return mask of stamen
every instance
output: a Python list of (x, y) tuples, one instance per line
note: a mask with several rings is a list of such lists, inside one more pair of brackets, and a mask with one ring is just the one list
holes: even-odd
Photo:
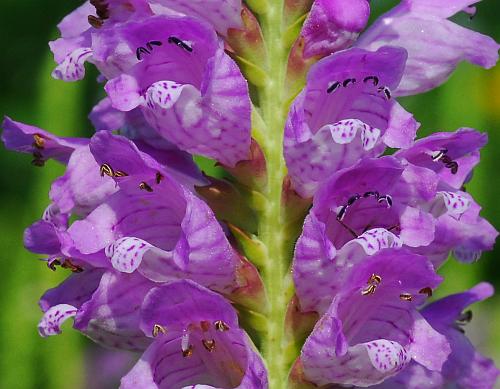
[(379, 87), (378, 90), (379, 94), (381, 92), (383, 92), (388, 101), (389, 100), (390, 100), (392, 96), (389, 88), (385, 86), (381, 87)]
[(157, 337), (160, 333), (162, 334), (166, 334), (167, 332), (166, 328), (158, 324), (154, 324), (152, 332), (153, 337)]
[(65, 259), (63, 263), (61, 264), (61, 268), (68, 269), (72, 271), (74, 273), (79, 273), (83, 272), (84, 269), (81, 266), (73, 264), (71, 260), (69, 259)]
[(143, 47), (138, 47), (136, 50), (136, 56), (139, 61), (143, 60), (142, 59), (142, 55), (144, 54), (148, 54), (148, 56), (151, 52), (147, 49)]
[(142, 190), (144, 190), (148, 192), (153, 192), (153, 190), (146, 182), (142, 182), (139, 184), (139, 188)]
[(222, 332), (227, 331), (230, 329), (228, 325), (223, 321), (222, 320), (218, 320), (214, 322), (214, 326), (216, 330)]
[(421, 294), (425, 294), (429, 297), (432, 297), (433, 293), (432, 289), (429, 287), (425, 287), (423, 288), (418, 292)]
[(457, 162), (450, 158), (447, 154), (448, 150), (447, 149), (443, 149), (438, 151), (431, 154), (431, 157), (433, 161), (438, 162), (436, 161), (440, 161), (450, 170), (452, 174), (456, 174), (458, 172), (458, 168), (459, 166)]
[(189, 333), (186, 331), (185, 331), (181, 339), (181, 348), (183, 357), (191, 357), (193, 353), (193, 347), (190, 343), (189, 345)]
[(203, 339), (202, 342), (203, 345), (206, 350), (210, 352), (214, 352), (216, 348), (215, 340), (213, 339), (207, 340)]
[(160, 41), (149, 41), (146, 45), (147, 48), (151, 51), (153, 50), (153, 46), (162, 46), (162, 42)]
[(372, 80), (374, 86), (377, 86), (379, 82), (379, 81), (378, 77), (374, 76), (368, 76), (364, 78), (363, 82), (365, 82), (365, 83), (371, 80)]
[(182, 354), (184, 358), (188, 358), (192, 356), (193, 354), (193, 347), (192, 345), (188, 345), (188, 348), (186, 350), (182, 350)]
[(41, 153), (37, 151), (36, 150), (33, 154), (34, 159), (31, 161), (32, 165), (39, 167), (43, 167), (45, 165), (45, 161)]
[(162, 174), (159, 172), (157, 172), (156, 175), (156, 183), (159, 184), (160, 184), (163, 178), (164, 178)]
[(379, 198), (380, 197), (379, 192), (375, 191), (368, 191), (370, 192), (365, 192), (363, 195), (364, 198), (373, 197)]
[(50, 270), (55, 271), (57, 270), (56, 266), (60, 266), (61, 264), (60, 260), (58, 259), (52, 259), (47, 262), (47, 266), (48, 266)]
[(100, 170), (101, 177), (105, 177), (103, 176), (106, 175), (110, 177), (113, 177), (115, 173), (111, 166), (109, 164), (105, 163), (101, 165)]
[(118, 170), (116, 171), (115, 171), (113, 176), (116, 178), (124, 177), (128, 176), (128, 174), (122, 171)]
[(210, 330), (210, 323), (207, 321), (202, 321), (200, 322), (200, 326), (202, 330), (202, 331), (207, 332)]
[(471, 310), (468, 310), (460, 314), (456, 321), (457, 324), (461, 325), (465, 325), (469, 323), (472, 319), (473, 315)]
[(174, 36), (172, 36), (168, 38), (168, 42), (172, 44), (174, 44), (183, 49), (189, 52), (192, 52), (193, 50), (191, 47), (184, 42), (178, 38)]
[(393, 201), (392, 202), (392, 197), (389, 195), (385, 195), (383, 196), (379, 196), (377, 200), (378, 203), (382, 203), (384, 200), (386, 203), (388, 208), (392, 207)]
[(355, 202), (361, 198), (362, 197), (358, 194), (352, 196), (348, 199), (347, 204), (347, 206), (351, 206)]
[(382, 280), (382, 278), (380, 275), (373, 273), (369, 278), (367, 282), (368, 286), (364, 289), (362, 290), (361, 294), (364, 296), (368, 295), (373, 294), (375, 293), (376, 289), (380, 284)]
[(36, 148), (41, 150), (44, 149), (45, 145), (45, 139), (41, 136), (43, 135), (35, 134), (33, 135), (34, 141), (33, 146)]
[(412, 300), (412, 295), (408, 293), (401, 293), (403, 294), (399, 294), (401, 295), (399, 296), (401, 300), (411, 302)]
[(327, 93), (332, 93), (340, 87), (341, 83), (337, 81), (333, 83), (327, 88)]
[(356, 83), (356, 79), (352, 78), (347, 78), (349, 79), (344, 80), (342, 85), (344, 86), (342, 87), (346, 87), (350, 85), (348, 84), (354, 84)]
[(101, 28), (103, 26), (104, 22), (104, 20), (93, 15), (88, 15), (88, 23), (93, 27), (97, 29)]

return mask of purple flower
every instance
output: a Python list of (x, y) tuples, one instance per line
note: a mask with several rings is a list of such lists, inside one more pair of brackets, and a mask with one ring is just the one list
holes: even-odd
[(434, 289), (439, 283), (441, 278), (436, 275), (432, 266), (425, 258), (400, 249), (385, 249), (355, 267), (348, 278), (342, 283), (341, 290), (335, 295), (327, 311), (318, 322), (305, 343), (301, 353), (300, 359), (306, 379), (319, 385), (336, 384), (367, 386), (376, 384), (397, 373), (413, 360), (434, 371), (440, 371), (450, 352), (450, 348), (445, 337), (431, 327), (419, 313), (416, 308), (425, 298), (421, 291), (425, 288)]
[(374, 50), (386, 45), (406, 47), (408, 54), (408, 62), (401, 83), (393, 93), (399, 96), (420, 93), (434, 88), (445, 82), (460, 61), (464, 60), (486, 68), (494, 67), (498, 59), (498, 51), (500, 46), (491, 38), (458, 25), (447, 19), (461, 11), (475, 13), (475, 8), (470, 6), (479, 0), (460, 1), (448, 0), (402, 0), (400, 4), (378, 19), (362, 35), (356, 43), (357, 47)]
[(258, 389), (267, 387), (267, 374), (261, 359), (255, 351), (245, 332), (239, 328), (236, 312), (224, 298), (190, 281), (177, 281), (154, 289), (147, 295), (142, 308), (141, 328), (147, 336), (155, 338), (136, 365), (122, 380), (121, 388), (181, 388), (185, 387)]
[(378, 389), (388, 388), (401, 389), (405, 388), (412, 389), (426, 388), (436, 389), (448, 386), (460, 388), (493, 388), (500, 372), (492, 360), (483, 356), (475, 349), (465, 335), (463, 327), (471, 320), (472, 314), (471, 310), (464, 311), (469, 305), (483, 300), (491, 296), (494, 292), (492, 286), (486, 283), (481, 283), (468, 291), (443, 298), (429, 305), (422, 310), (423, 317), (438, 331), (446, 337), (451, 347), (451, 353), (445, 363), (441, 372), (430, 371), (420, 365), (413, 363), (406, 369), (393, 378), (376, 387)]
[(358, 49), (351, 49), (335, 54), (320, 61), (309, 71), (306, 87), (292, 104), (285, 129), (284, 153), (293, 187), (302, 197), (311, 197), (322, 181), (340, 169), (354, 165), (358, 160), (382, 154), (386, 146), (395, 147), (407, 147), (412, 144), (418, 124), (400, 105), (391, 98), (391, 90), (397, 87), (405, 65), (406, 53), (403, 49), (385, 47), (373, 53)]

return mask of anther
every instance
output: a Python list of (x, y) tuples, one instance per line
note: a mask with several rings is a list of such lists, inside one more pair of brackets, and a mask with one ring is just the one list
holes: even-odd
[(338, 89), (341, 84), (341, 83), (337, 81), (333, 83), (328, 87), (327, 92), (328, 93), (332, 93), (336, 90)]
[(384, 86), (378, 88), (378, 92), (383, 92), (388, 101), (389, 100), (390, 100), (392, 96), (391, 97), (391, 93), (388, 87)]
[(61, 266), (63, 268), (71, 270), (74, 273), (79, 273), (83, 272), (84, 269), (81, 266), (73, 264), (71, 260), (69, 259), (65, 259)]
[(388, 208), (392, 207), (393, 203), (392, 198), (390, 195), (386, 195), (378, 197), (377, 202), (380, 203), (384, 202), (385, 201), (387, 205), (387, 209)]
[(33, 154), (33, 160), (31, 161), (32, 165), (39, 167), (43, 167), (45, 165), (45, 161), (41, 153), (37, 151), (36, 150)]
[(97, 29), (101, 28), (103, 26), (104, 22), (104, 20), (100, 18), (93, 15), (88, 15), (88, 23), (93, 27)]
[(105, 163), (100, 166), (100, 171), (101, 177), (105, 177), (103, 176), (106, 175), (110, 177), (113, 177), (115, 173), (111, 166), (109, 164)]
[(154, 324), (152, 332), (152, 336), (155, 337), (156, 337), (160, 334), (166, 334), (167, 332), (166, 328), (158, 324)]
[(142, 190), (144, 190), (148, 192), (153, 192), (153, 190), (146, 182), (142, 182), (139, 184), (139, 188)]
[(223, 321), (222, 320), (218, 320), (214, 322), (214, 326), (216, 330), (222, 332), (227, 331), (230, 329), (228, 325)]
[(425, 287), (423, 288), (418, 292), (421, 294), (425, 294), (429, 297), (431, 297), (433, 294), (433, 292), (431, 288), (429, 287)]
[(373, 294), (375, 293), (376, 289), (377, 286), (372, 284), (373, 285), (370, 285), (366, 288), (362, 290), (361, 294), (364, 296), (368, 295)]
[(379, 81), (378, 77), (374, 76), (368, 76), (364, 78), (363, 82), (365, 82), (365, 83), (371, 80), (372, 80), (374, 86), (377, 86), (379, 82)]
[(361, 198), (362, 197), (358, 194), (351, 196), (348, 200), (347, 202), (347, 206), (350, 206), (354, 204), (354, 202), (355, 202)]
[(136, 54), (137, 60), (141, 61), (142, 59), (143, 54), (150, 54), (150, 51), (147, 49), (143, 47), (138, 47), (136, 50)]
[(202, 330), (202, 331), (206, 332), (210, 330), (210, 323), (207, 321), (202, 321), (200, 322), (200, 326)]
[(118, 170), (114, 172), (113, 176), (116, 178), (124, 177), (128, 176), (128, 174), (122, 171)]
[(202, 342), (203, 345), (206, 350), (210, 352), (214, 352), (216, 348), (215, 340), (214, 339), (208, 340), (203, 339)]
[(155, 179), (157, 184), (160, 184), (164, 177), (163, 176), (160, 172), (157, 172), (156, 175)]
[(457, 324), (461, 325), (465, 325), (469, 323), (472, 319), (473, 315), (471, 310), (468, 310), (460, 314), (456, 321)]
[(42, 136), (38, 134), (34, 134), (33, 136), (34, 140), (33, 146), (38, 149), (44, 149), (45, 145), (45, 140)]
[(376, 274), (372, 274), (369, 279), (368, 282), (369, 284), (372, 283), (380, 284), (382, 280), (381, 276)]
[(382, 278), (380, 275), (373, 273), (369, 278), (367, 282), (368, 286), (364, 289), (362, 290), (361, 294), (364, 296), (368, 295), (373, 294), (375, 293), (376, 289), (380, 284), (382, 280)]
[(446, 154), (448, 150), (447, 149), (444, 149), (437, 151), (433, 153), (432, 154), (431, 156), (433, 161), (438, 161)]
[(178, 38), (174, 36), (172, 36), (168, 38), (168, 42), (172, 44), (174, 44), (186, 51), (191, 52), (194, 50), (188, 45), (184, 42)]
[(346, 87), (350, 85), (348, 84), (354, 84), (356, 83), (356, 79), (352, 78), (347, 78), (349, 79), (344, 80), (342, 84), (344, 86), (342, 87)]
[(412, 300), (412, 295), (408, 293), (401, 293), (403, 294), (399, 294), (401, 295), (399, 296), (402, 301), (406, 301), (411, 302)]
[(376, 191), (368, 191), (369, 192), (365, 192), (363, 195), (364, 198), (373, 197), (379, 198), (380, 196), (378, 192)]
[(148, 43), (147, 41), (146, 47), (151, 51), (153, 50), (153, 46), (162, 46), (162, 42), (160, 41), (149, 41)]
[(188, 347), (184, 350), (182, 350), (182, 354), (184, 358), (188, 358), (192, 356), (193, 354), (193, 347), (192, 345), (188, 345)]

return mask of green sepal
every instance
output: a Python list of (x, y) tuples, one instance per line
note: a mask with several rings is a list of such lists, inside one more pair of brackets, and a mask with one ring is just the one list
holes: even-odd
[(241, 250), (244, 255), (255, 265), (259, 268), (263, 267), (266, 261), (268, 256), (267, 249), (263, 243), (254, 235), (246, 232), (234, 225), (228, 224), (229, 227)]
[(313, 0), (284, 0), (283, 17), (283, 22), (285, 26), (289, 26), (295, 23), (299, 19), (309, 12), (313, 3)]
[(254, 12), (258, 14), (263, 14), (267, 12), (269, 8), (269, 4), (268, 0), (245, 0), (246, 5)]

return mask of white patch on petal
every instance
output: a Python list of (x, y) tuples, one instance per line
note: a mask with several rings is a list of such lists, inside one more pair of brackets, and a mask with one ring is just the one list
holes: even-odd
[(148, 89), (146, 93), (146, 103), (150, 108), (154, 110), (160, 109), (166, 110), (172, 108), (179, 98), (182, 92), (183, 85), (173, 81), (158, 81), (151, 85)]
[(56, 335), (61, 333), (60, 326), (69, 318), (75, 316), (77, 312), (77, 308), (71, 305), (67, 304), (60, 304), (52, 307), (47, 310), (38, 325), (38, 329), (39, 333), (42, 337), (46, 337)]
[(447, 213), (455, 217), (460, 217), (463, 213), (467, 211), (471, 204), (471, 200), (465, 196), (464, 196), (457, 192), (448, 192), (440, 191), (437, 195), (442, 197), (447, 210)]
[(328, 125), (333, 139), (335, 143), (342, 144), (347, 144), (352, 142), (356, 135), (358, 131), (364, 131), (369, 127), (364, 123), (357, 119), (348, 119), (346, 120), (342, 120), (332, 125)]
[(377, 128), (371, 127), (365, 124), (365, 128), (361, 131), (361, 140), (364, 150), (368, 151), (374, 148), (381, 134), (381, 130)]
[(391, 232), (383, 228), (375, 228), (365, 232), (356, 239), (351, 242), (355, 242), (362, 246), (367, 255), (372, 255), (382, 249), (387, 248), (397, 248), (402, 247), (402, 240), (397, 236)]
[(53, 78), (69, 82), (83, 79), (85, 75), (85, 69), (84, 64), (88, 58), (92, 56), (93, 52), (91, 48), (79, 48), (67, 55), (63, 62), (62, 62), (56, 67), (52, 73)]
[(410, 357), (404, 348), (399, 343), (383, 339), (381, 339), (370, 342), (364, 344), (367, 350), (370, 360), (375, 368), (382, 373), (393, 374), (401, 369), (410, 361)]
[(128, 273), (134, 272), (141, 264), (144, 254), (154, 246), (141, 239), (133, 237), (124, 237), (119, 239), (112, 244), (105, 248), (105, 253), (107, 257), (111, 259), (112, 264), (115, 269), (121, 272)]

